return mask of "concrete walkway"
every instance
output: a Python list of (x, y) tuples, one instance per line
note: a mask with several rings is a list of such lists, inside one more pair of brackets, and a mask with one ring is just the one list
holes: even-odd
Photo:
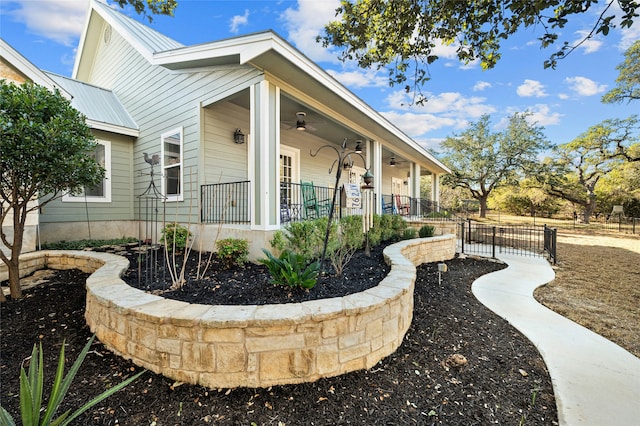
[(508, 268), (481, 277), (472, 284), (472, 291), (479, 301), (509, 322), (529, 339), (537, 348), (546, 363), (553, 385), (560, 425), (629, 426), (640, 425), (640, 359), (608, 340), (544, 307), (533, 299), (534, 289), (554, 279), (555, 273), (546, 260), (538, 257), (528, 257), (499, 253), (498, 258), (508, 264)]

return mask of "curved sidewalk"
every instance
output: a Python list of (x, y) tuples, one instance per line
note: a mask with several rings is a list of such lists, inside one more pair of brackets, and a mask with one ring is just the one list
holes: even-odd
[(588, 425), (601, 426), (608, 425), (625, 426), (640, 425), (640, 359), (608, 340), (539, 304), (533, 297), (533, 292), (536, 288), (553, 280), (556, 274), (544, 258), (501, 254), (497, 258), (508, 264), (508, 268), (481, 277), (472, 284), (472, 292), (480, 302), (513, 325), (535, 345), (546, 363), (553, 385), (560, 425)]

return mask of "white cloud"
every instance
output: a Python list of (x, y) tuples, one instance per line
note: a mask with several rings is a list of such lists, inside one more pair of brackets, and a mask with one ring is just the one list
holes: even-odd
[(286, 9), (281, 16), (284, 22), (284, 25), (288, 32), (288, 39), (296, 45), (303, 53), (316, 62), (337, 62), (337, 54), (333, 51), (323, 47), (321, 43), (316, 43), (316, 37), (321, 34), (324, 27), (327, 23), (335, 19), (335, 11), (339, 6), (339, 0), (316, 1), (298, 0), (297, 9), (291, 8)]
[(492, 84), (488, 82), (484, 81), (477, 81), (475, 85), (473, 87), (473, 91), (482, 91), (488, 88), (492, 88)]
[(586, 38), (589, 35), (590, 31), (584, 30), (580, 30), (574, 33), (579, 37), (573, 42), (574, 46), (582, 41), (579, 48), (584, 49), (584, 54), (588, 54), (598, 52), (604, 43), (596, 37)]
[(326, 71), (344, 85), (352, 89), (356, 88), (373, 87), (388, 87), (388, 78), (386, 75), (382, 75), (376, 71), (371, 69), (367, 69), (365, 70), (361, 69), (350, 71), (338, 71), (329, 69)]
[(625, 51), (635, 42), (640, 39), (640, 19), (636, 19), (633, 25), (629, 28), (621, 29), (622, 36), (620, 41), (618, 45), (619, 49)]
[(568, 94), (564, 93), (559, 93), (558, 96), (558, 98), (562, 100), (566, 100), (570, 98), (570, 96)]
[(574, 77), (569, 77), (565, 79), (565, 83), (569, 84), (569, 88), (575, 93), (580, 96), (593, 96), (602, 93), (607, 89), (607, 85), (602, 85), (588, 78), (580, 76)]
[(441, 148), (440, 144), (446, 139), (444, 138), (414, 138), (415, 141), (420, 145), (427, 150), (433, 149), (431, 150), (439, 151)]
[(517, 94), (522, 97), (541, 97), (548, 96), (544, 89), (544, 85), (538, 81), (535, 80), (525, 79), (523, 84), (519, 85), (517, 89)]
[(413, 137), (425, 134), (431, 131), (445, 127), (454, 126), (457, 124), (455, 119), (451, 118), (441, 117), (432, 114), (390, 111), (388, 112), (381, 112), (383, 116), (393, 123), (405, 133), (410, 136)]
[(9, 12), (14, 19), (25, 24), (29, 32), (45, 37), (66, 46), (70, 46), (75, 45), (84, 27), (86, 16), (89, 6), (89, 0), (72, 0), (56, 1), (34, 0), (20, 0), (11, 3), (19, 4), (18, 8)]
[(537, 104), (528, 108), (527, 111), (532, 114), (527, 117), (527, 121), (531, 124), (536, 124), (540, 126), (556, 125), (560, 123), (560, 120), (563, 114), (556, 112), (552, 112), (550, 106), (546, 104)]
[(246, 9), (244, 15), (236, 15), (231, 18), (230, 23), (230, 31), (233, 33), (238, 33), (239, 31), (239, 27), (248, 23), (249, 11), (250, 10)]
[(493, 106), (485, 104), (486, 99), (482, 97), (467, 97), (457, 92), (447, 92), (436, 95), (429, 93), (425, 93), (427, 100), (423, 105), (412, 105), (412, 95), (400, 90), (389, 94), (385, 102), (394, 110), (381, 113), (410, 136), (415, 138), (432, 131), (444, 128), (463, 129), (467, 127), (470, 121), (475, 120), (484, 114), (489, 114), (497, 111)]

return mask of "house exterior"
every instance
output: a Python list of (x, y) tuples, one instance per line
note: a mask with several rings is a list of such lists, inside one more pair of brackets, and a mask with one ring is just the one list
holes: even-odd
[[(361, 184), (366, 169), (372, 173), (376, 213), (383, 213), (383, 201), (398, 205), (402, 199), (420, 204), (420, 176), (431, 175), (433, 200), (437, 203), (439, 175), (449, 172), (447, 167), (278, 35), (269, 31), (187, 47), (99, 2), (93, 0), (80, 42), (72, 79), (49, 75), (56, 83), (89, 99), (100, 94), (112, 96), (130, 117), (131, 123), (120, 122), (107, 129), (96, 129), (96, 136), (103, 146), (109, 176), (103, 193), (62, 199), (47, 206), (40, 218), (43, 241), (88, 237), (89, 230), (94, 238), (141, 235), (150, 210), (141, 201), (153, 182), (162, 198), (160, 204), (167, 221), (188, 224), (196, 236), (195, 248), (209, 250), (216, 237), (248, 238), (253, 256), (259, 255), (274, 231), (288, 221), (309, 218), (299, 183), (312, 181), (319, 198), (332, 197), (337, 165), (343, 142), (348, 153), (363, 147), (362, 153), (349, 155), (353, 168), (343, 170), (341, 183)], [(82, 107), (97, 109), (96, 115), (104, 114), (108, 108), (96, 97), (93, 103)]]

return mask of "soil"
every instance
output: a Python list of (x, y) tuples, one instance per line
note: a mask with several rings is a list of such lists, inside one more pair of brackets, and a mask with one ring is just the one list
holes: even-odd
[[(505, 321), (481, 305), (470, 292), (473, 279), (505, 266), (484, 260), (457, 258), (447, 262), (449, 270), (439, 283), (436, 263), (418, 267), (413, 322), (400, 348), (369, 370), (355, 372), (306, 384), (277, 386), (266, 389), (212, 389), (180, 383), (149, 372), (128, 387), (89, 410), (74, 424), (83, 425), (292, 425), (334, 425), (338, 424), (379, 425), (557, 425), (557, 413), (551, 382), (544, 363), (534, 346)], [(83, 318), (86, 274), (76, 271), (57, 271), (47, 282), (25, 291), (25, 298), (1, 304), (0, 380), (2, 384), (0, 404), (19, 419), (19, 368), (27, 365), (33, 344), (41, 342), (44, 350), (45, 396), (49, 391), (60, 348), (64, 341), (68, 368), (91, 335)], [(108, 387), (136, 373), (140, 368), (114, 355), (96, 340), (74, 381), (60, 411), (76, 408)], [(221, 289), (245, 282), (242, 269), (234, 272), (234, 278), (213, 285), (216, 303), (233, 297), (221, 297)], [(377, 269), (384, 270), (377, 257), (357, 256), (346, 269), (372, 273), (369, 262), (377, 262)], [(276, 287), (288, 300), (311, 295)], [(237, 291), (241, 300), (248, 294), (246, 286)], [(249, 282), (255, 285), (256, 273), (250, 272)], [(254, 271), (251, 264), (244, 271)], [(317, 286), (330, 286), (325, 281)]]

